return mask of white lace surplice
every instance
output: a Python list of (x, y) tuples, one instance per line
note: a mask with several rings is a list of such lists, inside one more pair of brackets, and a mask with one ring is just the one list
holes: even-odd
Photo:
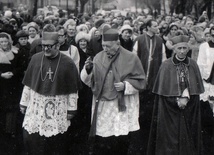
[[(207, 80), (211, 72), (212, 67), (214, 60), (214, 48), (210, 48), (208, 43), (206, 42), (202, 44), (201, 43), (199, 50), (199, 54), (197, 62), (198, 65), (201, 73), (202, 78)], [(206, 101), (208, 101), (208, 97), (214, 95), (214, 85), (210, 84), (203, 80), (203, 84), (204, 84), (205, 91), (204, 93), (200, 95), (201, 100)]]
[[(139, 130), (140, 128), (138, 118), (139, 120), (139, 93), (129, 82), (125, 81), (125, 85), (124, 100), (126, 107), (126, 111), (122, 112), (119, 112), (118, 107), (118, 99), (116, 99), (109, 101), (101, 101), (99, 102), (98, 113), (96, 131), (96, 135), (103, 136), (101, 137), (117, 136), (124, 135), (128, 135), (129, 132)], [(81, 78), (83, 82), (89, 86), (91, 85), (90, 81), (92, 74), (88, 75), (86, 72), (85, 68), (84, 68), (81, 73)], [(92, 118), (95, 106), (95, 98), (93, 98), (92, 111)]]
[(77, 98), (78, 98), (77, 94), (62, 95), (50, 96), (45, 96), (37, 93), (31, 89), (25, 85), (20, 103), (20, 105), (28, 107), (27, 108), (25, 116), (23, 123), (23, 128), (29, 132), (29, 134), (34, 133), (39, 133), (39, 135), (43, 136), (48, 137), (59, 134), (59, 133), (63, 133), (67, 130), (70, 125), (70, 121), (68, 120), (67, 119), (67, 111), (70, 110), (76, 110), (77, 108)]
[[(117, 99), (110, 101), (101, 101), (99, 102), (98, 113), (97, 121), (96, 134), (97, 135), (104, 137), (125, 135), (128, 135), (129, 132), (138, 130), (140, 129), (138, 120), (139, 116), (139, 96), (137, 92), (136, 94), (132, 95), (128, 95), (124, 97), (124, 99), (126, 107), (126, 111), (122, 112), (119, 112), (118, 107), (118, 101)], [(94, 111), (95, 103), (94, 99), (93, 102), (92, 111)]]

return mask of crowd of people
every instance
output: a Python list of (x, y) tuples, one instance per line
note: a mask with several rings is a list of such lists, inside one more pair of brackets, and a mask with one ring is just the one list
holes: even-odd
[(174, 154), (185, 155), (212, 155), (214, 151), (214, 51), (214, 19), (209, 19), (206, 11), (198, 18), (192, 15), (175, 14), (171, 15), (153, 15), (148, 13), (118, 12), (109, 12), (93, 14), (84, 13), (76, 17), (72, 14), (68, 15), (61, 11), (55, 12), (49, 7), (48, 11), (39, 13), (33, 17), (23, 8), (5, 10), (0, 17), (0, 125), (1, 143), (4, 148), (0, 149), (4, 154), (53, 155), (139, 155), (170, 155)]

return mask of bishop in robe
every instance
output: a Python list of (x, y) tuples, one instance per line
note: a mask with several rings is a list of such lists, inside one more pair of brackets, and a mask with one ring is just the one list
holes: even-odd
[(126, 154), (129, 147), (129, 134), (136, 131), (140, 129), (138, 118), (139, 120), (139, 90), (144, 89), (145, 83), (145, 76), (143, 68), (139, 58), (134, 54), (120, 46), (119, 37), (119, 33), (114, 29), (110, 29), (106, 28), (103, 32), (102, 43), (103, 51), (99, 52), (94, 58), (93, 63), (90, 57), (86, 60), (85, 65), (81, 73), (81, 78), (83, 82), (91, 88), (93, 93), (92, 114), (92, 120), (90, 134), (91, 137), (95, 137), (95, 146), (94, 153), (97, 155), (122, 154)]
[(33, 155), (41, 154), (39, 155), (56, 153), (63, 154), (67, 154), (67, 131), (70, 125), (70, 121), (74, 116), (77, 109), (77, 101), (78, 97), (77, 93), (78, 89), (79, 81), (77, 68), (71, 58), (61, 53), (59, 50), (58, 36), (57, 32), (43, 32), (42, 39), (42, 52), (35, 54), (32, 58), (27, 69), (25, 76), (23, 80), (24, 87), (20, 104), (20, 108), (21, 112), (25, 115), (23, 123), (24, 137), (24, 141), (27, 153)]
[(201, 139), (201, 129), (200, 100), (199, 96), (204, 92), (203, 82), (201, 76), (197, 63), (192, 59), (186, 56), (189, 50), (187, 42), (189, 41), (189, 37), (184, 35), (172, 37), (173, 48), (175, 55), (168, 59), (163, 62), (160, 68), (152, 91), (156, 94), (151, 127), (149, 141), (148, 146), (147, 155), (200, 155), (202, 150), (201, 148), (202, 144)]

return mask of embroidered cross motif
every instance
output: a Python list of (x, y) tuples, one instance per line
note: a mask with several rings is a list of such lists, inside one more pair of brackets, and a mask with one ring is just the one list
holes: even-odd
[(48, 74), (50, 81), (52, 79), (51, 75), (54, 73), (50, 70), (52, 69), (50, 67), (48, 71), (46, 74)]
[(184, 82), (185, 75), (183, 71), (181, 71), (180, 76), (182, 82)]

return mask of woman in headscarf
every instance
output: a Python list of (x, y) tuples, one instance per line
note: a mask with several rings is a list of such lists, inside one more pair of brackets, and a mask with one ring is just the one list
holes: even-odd
[(28, 41), (30, 44), (35, 40), (40, 38), (39, 31), (39, 26), (34, 22), (32, 22), (27, 25), (28, 30), (27, 28), (29, 34), (29, 38)]
[[(0, 131), (7, 134), (11, 137), (15, 137), (17, 134), (18, 121), (20, 124), (21, 122), (22, 121), (19, 122), (18, 118), (19, 114), (19, 102), (21, 95), (23, 86), (21, 82), (24, 73), (23, 62), (23, 57), (21, 53), (19, 53), (17, 48), (13, 46), (12, 45), (12, 41), (10, 35), (6, 33), (2, 32), (1, 34), (0, 32), (0, 104), (0, 129), (4, 131)], [(21, 127), (21, 124), (18, 125)]]
[(176, 23), (172, 23), (172, 25), (171, 23), (168, 29), (168, 31), (166, 31), (166, 32), (163, 36), (163, 41), (165, 42), (166, 48), (166, 54), (167, 58), (171, 57), (173, 52), (172, 47), (173, 46), (166, 41), (168, 41), (172, 38), (176, 36), (179, 29), (177, 24)]
[(132, 27), (129, 25), (123, 25), (120, 30), (121, 32), (119, 36), (121, 46), (126, 49), (130, 51), (132, 51), (134, 42), (131, 37), (132, 37), (133, 33)]

